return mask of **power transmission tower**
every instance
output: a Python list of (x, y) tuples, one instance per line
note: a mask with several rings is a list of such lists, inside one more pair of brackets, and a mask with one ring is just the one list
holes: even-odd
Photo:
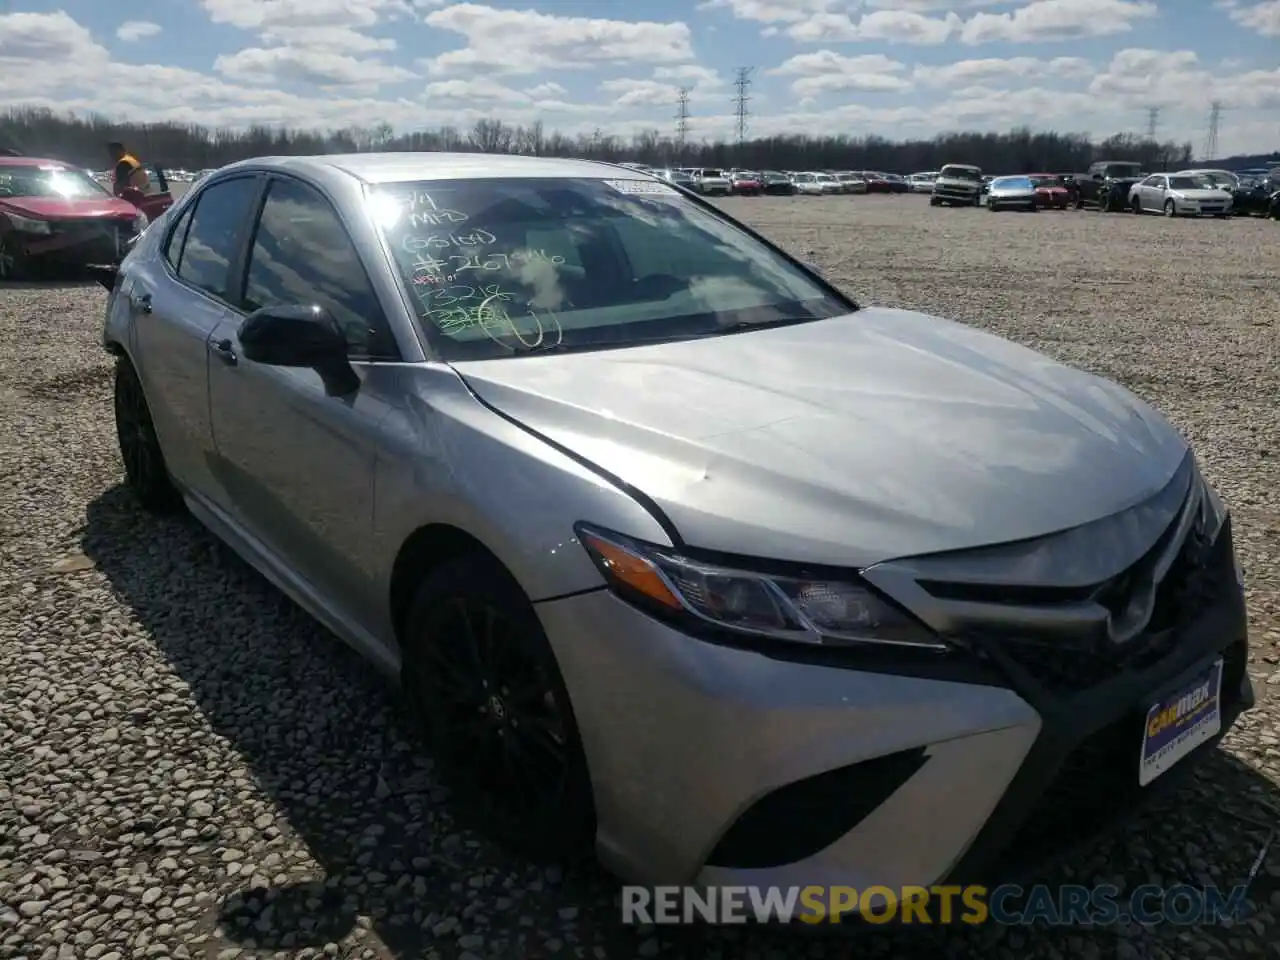
[(742, 67), (737, 70), (734, 84), (736, 91), (734, 99), (736, 106), (737, 130), (737, 142), (740, 153), (745, 140), (749, 115), (748, 105), (750, 100), (749, 91), (751, 84), (751, 77), (754, 71), (754, 67)]
[(1207, 133), (1204, 150), (1204, 159), (1208, 161), (1217, 158), (1219, 147), (1219, 130), (1223, 109), (1221, 101), (1214, 100), (1211, 105), (1208, 133)]
[(684, 87), (679, 89), (678, 98), (678, 105), (676, 117), (676, 139), (679, 150), (683, 151), (687, 138), (689, 127), (689, 104), (690, 88)]
[(1152, 106), (1147, 108), (1147, 123), (1146, 136), (1149, 141), (1155, 141), (1161, 109), (1159, 106)]

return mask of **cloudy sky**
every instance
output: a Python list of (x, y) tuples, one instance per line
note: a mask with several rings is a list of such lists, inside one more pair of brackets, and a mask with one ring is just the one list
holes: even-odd
[(1148, 107), (1159, 106), (1159, 135), (1204, 144), (1211, 100), (1223, 102), (1220, 143), (1222, 153), (1280, 149), (1280, 0), (667, 0), (489, 0), (155, 0), (127, 5), (95, 0), (0, 0), (0, 106), (31, 104), (141, 118), (237, 125), (259, 122), (326, 127), (387, 121), (399, 130), (470, 124), (485, 116), (575, 131), (673, 130), (678, 88), (690, 90), (691, 137), (716, 138), (733, 130), (732, 80), (737, 67), (752, 67), (751, 133), (816, 130), (908, 138), (950, 129), (1006, 129), (1019, 123), (1095, 134), (1146, 130)]

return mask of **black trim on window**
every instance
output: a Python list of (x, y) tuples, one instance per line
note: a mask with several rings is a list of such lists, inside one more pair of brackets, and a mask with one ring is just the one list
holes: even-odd
[[(199, 205), (208, 190), (218, 185), (241, 179), (252, 179), (257, 181), (258, 196), (251, 200), (250, 209), (256, 209), (260, 204), (266, 177), (259, 171), (237, 171), (209, 179), (200, 184), (192, 199), (185, 204), (184, 208), (165, 239), (166, 245), (171, 241), (183, 218), (189, 214), (188, 225), (183, 238), (183, 248), (179, 256), (179, 266), (174, 266), (165, 255), (161, 258), (169, 279), (186, 289), (243, 316), (243, 311), (237, 306), (209, 291), (191, 283), (178, 273), (189, 232)], [(228, 281), (234, 276), (233, 271), (243, 263), (245, 247), (243, 238), (229, 264), (226, 277)]]
[(357, 265), (380, 312), (383, 334), (380, 338), (391, 345), (392, 353), (386, 356), (356, 355), (348, 353), (348, 361), (355, 363), (403, 363), (403, 354), (388, 313), (344, 218), (331, 197), (316, 184), (303, 178), (276, 171), (268, 171), (263, 174), (264, 185), (254, 205), (253, 220), (238, 262), (238, 280), (233, 291), (237, 305), (235, 309), (243, 315), (248, 313), (245, 297), (247, 286), (247, 273), (260, 226), (262, 214), (271, 192), (272, 185), (278, 181), (293, 184), (310, 191), (325, 205), (343, 230), (357, 259)]

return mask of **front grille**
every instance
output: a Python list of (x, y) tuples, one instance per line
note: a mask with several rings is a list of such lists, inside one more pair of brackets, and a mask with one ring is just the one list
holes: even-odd
[[(1066, 844), (1087, 840), (1146, 800), (1156, 786), (1169, 784), (1164, 778), (1176, 775), (1172, 771), (1145, 788), (1138, 783), (1138, 762), (1147, 705), (1141, 706), (1082, 741), (1068, 756), (1007, 845), (1008, 867), (1035, 866), (1060, 853)], [(1236, 711), (1247, 660), (1247, 642), (1240, 640), (1225, 649), (1220, 701), (1224, 728)]]
[[(1197, 528), (1189, 533), (1170, 568), (1156, 588), (1150, 618), (1143, 631), (1131, 639), (1117, 643), (1102, 633), (1073, 642), (1061, 637), (1041, 637), (1025, 631), (997, 638), (1000, 650), (1037, 682), (1052, 690), (1062, 692), (1085, 690), (1121, 673), (1144, 670), (1159, 662), (1174, 648), (1180, 631), (1196, 620), (1211, 605), (1232, 565), (1231, 537), (1224, 532), (1215, 543), (1210, 544)], [(1097, 599), (1115, 613), (1123, 603), (1121, 592), (1132, 588), (1133, 567), (1109, 583)]]

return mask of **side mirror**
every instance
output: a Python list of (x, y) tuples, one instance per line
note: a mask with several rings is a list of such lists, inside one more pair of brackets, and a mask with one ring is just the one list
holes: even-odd
[(266, 365), (314, 369), (320, 374), (330, 395), (343, 395), (353, 392), (360, 384), (347, 359), (347, 341), (340, 326), (328, 311), (318, 305), (286, 305), (263, 307), (249, 315), (240, 327), (238, 338), (245, 359)]

